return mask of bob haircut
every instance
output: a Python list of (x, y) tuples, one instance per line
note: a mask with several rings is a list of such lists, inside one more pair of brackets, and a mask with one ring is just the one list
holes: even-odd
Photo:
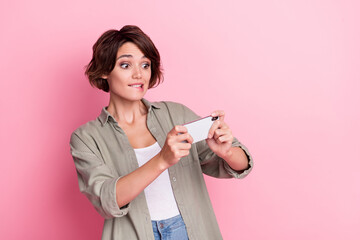
[(109, 30), (102, 34), (93, 47), (93, 55), (91, 60), (86, 67), (85, 76), (86, 74), (91, 85), (100, 89), (106, 92), (109, 92), (109, 85), (106, 79), (102, 78), (103, 76), (111, 73), (115, 66), (118, 49), (126, 42), (133, 42), (151, 62), (151, 77), (149, 83), (149, 89), (158, 85), (163, 81), (163, 75), (161, 66), (160, 55), (152, 40), (138, 27), (133, 25), (127, 25), (119, 30)]

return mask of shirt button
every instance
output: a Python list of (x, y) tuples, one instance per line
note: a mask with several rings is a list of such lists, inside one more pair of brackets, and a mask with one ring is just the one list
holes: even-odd
[(176, 178), (174, 177), (173, 176), (173, 181), (176, 182)]

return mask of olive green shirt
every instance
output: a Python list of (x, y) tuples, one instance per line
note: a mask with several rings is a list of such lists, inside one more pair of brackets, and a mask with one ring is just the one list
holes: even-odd
[[(102, 240), (131, 240), (139, 239), (143, 240), (154, 239), (151, 221), (144, 193), (140, 193), (133, 201), (121, 208), (117, 205), (116, 196), (116, 183), (118, 179), (130, 173), (138, 168), (138, 164), (135, 153), (124, 132), (119, 126), (114, 118), (103, 108), (98, 118), (83, 125), (73, 132), (70, 142), (71, 152), (75, 163), (80, 191), (85, 194), (97, 210), (105, 219), (102, 236)], [(249, 168), (239, 172), (232, 169), (225, 161), (214, 154), (207, 145), (205, 140), (192, 145), (189, 156), (181, 158), (179, 162), (168, 169), (170, 179), (174, 195), (180, 212), (184, 220), (188, 234), (190, 240), (196, 239), (201, 240), (217, 240), (222, 238), (208, 194), (202, 173), (218, 178), (243, 178), (252, 170), (253, 162), (247, 148), (234, 138), (233, 146), (242, 147), (249, 159)], [(167, 134), (174, 126), (184, 124), (200, 117), (185, 106), (174, 102), (157, 102), (151, 103), (143, 98), (143, 102), (148, 109), (147, 127), (162, 148), (163, 147)]]

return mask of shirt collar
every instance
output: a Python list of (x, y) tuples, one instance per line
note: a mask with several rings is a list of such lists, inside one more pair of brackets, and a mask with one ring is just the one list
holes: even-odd
[[(102, 126), (109, 121), (111, 121), (116, 122), (116, 121), (112, 115), (106, 110), (106, 106), (105, 108), (104, 106), (99, 116), (99, 119), (102, 125)], [(149, 113), (152, 109), (152, 108), (159, 109), (160, 107), (160, 105), (159, 104), (155, 102), (151, 102), (143, 98), (141, 100), (147, 108)]]

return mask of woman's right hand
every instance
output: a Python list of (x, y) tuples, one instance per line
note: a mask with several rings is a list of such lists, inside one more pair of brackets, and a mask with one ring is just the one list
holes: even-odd
[(177, 163), (181, 158), (187, 156), (189, 153), (193, 139), (187, 131), (187, 129), (185, 126), (177, 125), (167, 134), (167, 137), (164, 145), (162, 149), (159, 154), (160, 157), (166, 169)]

